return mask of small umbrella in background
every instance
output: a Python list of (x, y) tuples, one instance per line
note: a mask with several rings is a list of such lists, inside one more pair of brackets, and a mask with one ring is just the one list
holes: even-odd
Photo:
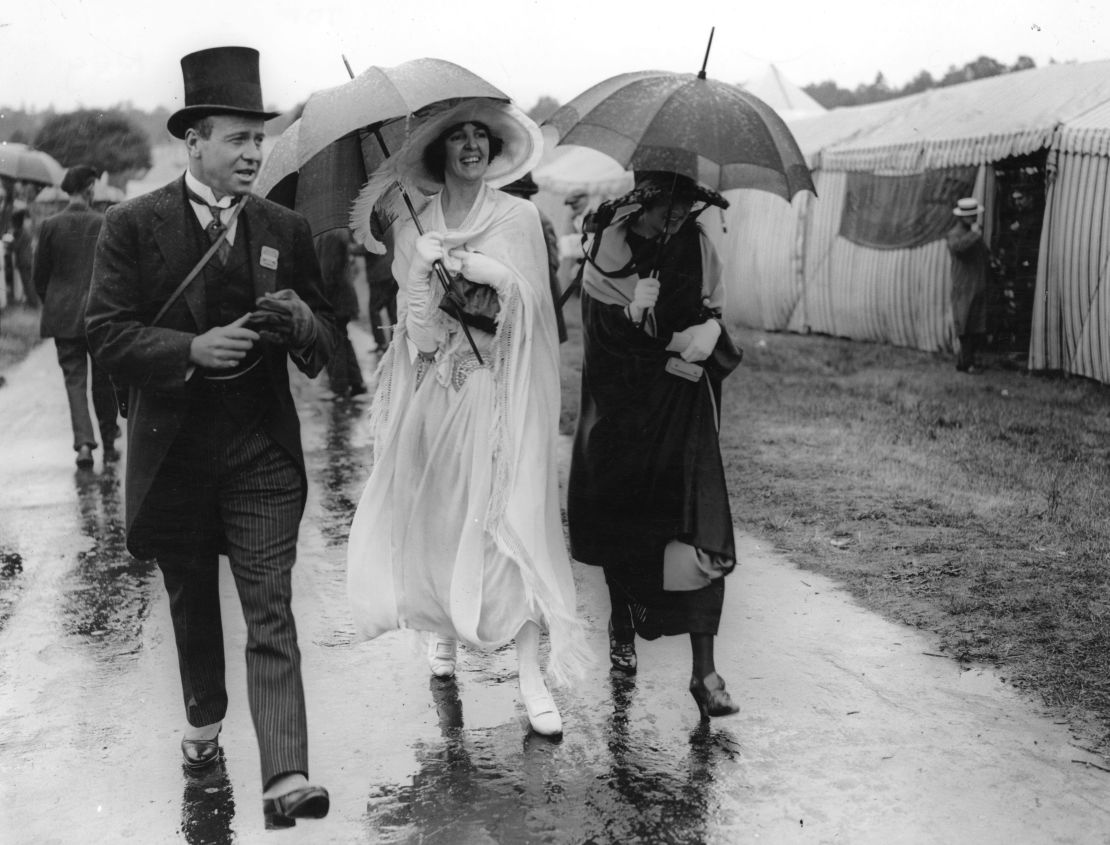
[(696, 74), (646, 70), (618, 75), (600, 82), (562, 106), (542, 124), (554, 130), (559, 144), (585, 146), (606, 154), (624, 169), (660, 171), (684, 175), (718, 192), (738, 188), (761, 189), (789, 199), (801, 190), (815, 191), (807, 164), (786, 124), (770, 106), (737, 86), (707, 78), (705, 69), (709, 53), (708, 47), (701, 71)]
[(583, 191), (591, 195), (606, 197), (620, 196), (633, 188), (633, 174), (622, 167), (611, 157), (588, 147), (565, 145), (549, 149), (544, 161), (533, 171), (533, 179), (540, 188), (562, 195)]
[(0, 144), (0, 174), (18, 181), (34, 183), (45, 186), (59, 185), (66, 170), (51, 156), (44, 152), (32, 149), (21, 143), (5, 142)]

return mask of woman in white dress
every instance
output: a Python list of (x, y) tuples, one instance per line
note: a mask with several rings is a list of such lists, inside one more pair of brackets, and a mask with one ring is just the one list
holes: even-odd
[[(550, 736), (562, 733), (562, 722), (538, 661), (541, 628), (550, 634), (549, 674), (561, 683), (573, 679), (590, 659), (575, 611), (575, 591), (558, 507), (556, 449), (560, 394), (556, 324), (547, 279), (547, 254), (536, 206), (497, 190), (532, 169), (543, 149), (538, 127), (514, 105), (476, 98), (429, 116), (363, 190), (351, 214), (356, 236), (372, 250), (378, 247), (369, 226), (370, 213), (398, 179), (416, 199), (434, 193), (418, 216), (422, 230), (396, 206), (393, 272), (399, 285), (396, 337), (383, 359), (373, 408), (374, 466), (351, 526), (348, 556), (348, 592), (357, 628), (367, 639), (401, 627), (430, 632), (429, 658), (433, 674), (446, 678), (454, 674), (457, 643), (490, 650), (516, 640), (520, 693), (534, 731)], [(481, 357), (475, 355), (458, 319), (442, 309), (443, 291), (432, 265), (442, 261)]]

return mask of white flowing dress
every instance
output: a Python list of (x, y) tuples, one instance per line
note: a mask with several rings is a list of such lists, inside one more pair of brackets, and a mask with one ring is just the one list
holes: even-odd
[[(423, 230), (445, 232), (447, 249), (462, 245), (495, 258), (512, 270), (510, 282), (498, 295), (499, 311), (495, 336), (471, 329), (486, 362), (479, 366), (457, 322), (436, 309), (437, 348), (432, 360), (418, 355), (405, 330), (408, 309), (405, 285), (417, 233), (410, 220), (397, 232), (393, 273), (399, 282), (397, 331), (383, 359), (372, 413), (374, 465), (351, 526), (348, 550), (348, 592), (357, 631), (368, 639), (399, 627), (439, 633), (475, 647), (494, 648), (511, 641), (528, 620), (548, 629), (550, 641), (549, 673), (561, 684), (572, 680), (591, 659), (576, 612), (575, 590), (558, 505), (556, 449), (560, 396), (556, 326), (547, 278), (547, 255), (538, 213), (532, 204), (485, 186), (461, 227), (448, 231), (437, 195), (420, 214)], [(442, 291), (433, 275), (433, 306)]]

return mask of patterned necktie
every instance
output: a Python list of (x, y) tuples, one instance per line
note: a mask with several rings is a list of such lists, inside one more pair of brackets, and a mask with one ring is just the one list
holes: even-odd
[[(214, 243), (227, 228), (222, 219), (221, 212), (227, 210), (217, 205), (210, 204), (192, 190), (187, 190), (189, 199), (207, 207), (212, 217), (210, 223), (205, 227), (210, 243)], [(217, 255), (221, 264), (225, 264), (231, 249), (232, 248), (226, 236), (221, 242), (217, 250)]]

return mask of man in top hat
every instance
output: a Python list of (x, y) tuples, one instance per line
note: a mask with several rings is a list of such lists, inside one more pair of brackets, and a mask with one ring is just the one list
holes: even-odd
[[(109, 209), (98, 244), (85, 324), (92, 352), (117, 384), (129, 387), (126, 511), (128, 549), (139, 558), (157, 557), (169, 597), (188, 724), (181, 744), (185, 767), (193, 771), (220, 764), (218, 736), (227, 705), (218, 582), (218, 554), (227, 554), (246, 622), (248, 697), (260, 751), (266, 825), (287, 826), (304, 817), (323, 817), (330, 807), (327, 791), (308, 782), (306, 713), (295, 625), (291, 610), (291, 573), (307, 487), (298, 418), (288, 385), (287, 360), (312, 378), (324, 367), (334, 343), (334, 326), (307, 222), (300, 215), (249, 193), (261, 163), (265, 120), (276, 115), (263, 109), (255, 49), (219, 46), (183, 57), (185, 106), (169, 117), (168, 130), (186, 143), (188, 172), (163, 188)], [(187, 287), (173, 294), (207, 253), (211, 256)]]
[(960, 198), (953, 210), (956, 222), (945, 236), (951, 257), (951, 302), (956, 333), (959, 339), (956, 367), (960, 372), (977, 373), (976, 353), (987, 330), (987, 294), (990, 252), (983, 239), (980, 218), (983, 208), (976, 198)]
[(62, 211), (42, 222), (32, 270), (33, 284), (43, 304), (40, 326), (41, 337), (53, 337), (67, 393), (77, 466), (86, 470), (93, 466), (93, 450), (97, 448), (97, 439), (90, 414), (88, 398), (90, 382), (93, 407), (104, 448), (103, 459), (107, 464), (119, 458), (115, 443), (119, 433), (115, 395), (107, 374), (93, 361), (90, 367), (84, 320), (93, 267), (94, 254), (103, 216), (92, 209), (92, 199), (99, 172), (90, 165), (79, 164), (67, 170), (60, 187), (69, 197), (69, 203)]

